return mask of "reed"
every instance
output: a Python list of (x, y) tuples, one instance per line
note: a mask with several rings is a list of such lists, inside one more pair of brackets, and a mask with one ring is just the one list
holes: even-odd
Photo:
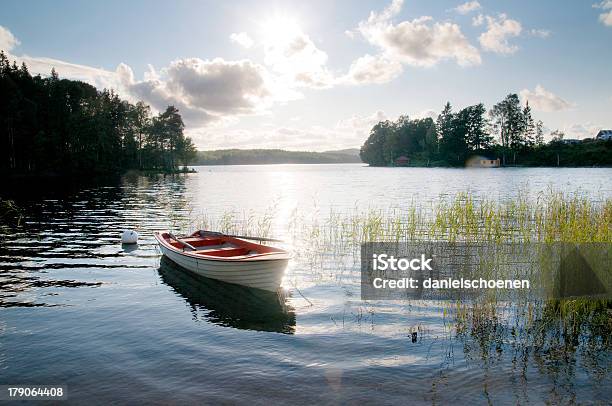
[(491, 242), (495, 243), (510, 242), (612, 242), (612, 198), (596, 204), (585, 197), (569, 197), (559, 193), (551, 193), (540, 197), (534, 202), (521, 197), (505, 202), (478, 200), (471, 194), (462, 193), (449, 200), (442, 200), (429, 208), (417, 205), (411, 206), (398, 211), (371, 210), (364, 213), (341, 214), (332, 212), (323, 223), (301, 225), (311, 232), (296, 232), (292, 234), (317, 238), (322, 245), (348, 247), (371, 241), (407, 241), (430, 240), (456, 242)]
[(21, 221), (23, 218), (23, 211), (14, 201), (10, 200), (5, 200), (0, 197), (0, 226), (7, 226), (9, 225), (16, 226), (20, 225)]

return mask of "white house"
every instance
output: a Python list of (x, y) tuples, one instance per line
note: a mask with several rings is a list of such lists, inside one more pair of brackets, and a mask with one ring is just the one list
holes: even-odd
[(499, 158), (493, 159), (487, 157), (479, 156), (473, 156), (466, 161), (466, 166), (470, 167), (483, 168), (493, 168), (500, 167), (501, 163)]
[(598, 140), (606, 140), (604, 141), (612, 140), (612, 130), (600, 130), (597, 135), (596, 138)]

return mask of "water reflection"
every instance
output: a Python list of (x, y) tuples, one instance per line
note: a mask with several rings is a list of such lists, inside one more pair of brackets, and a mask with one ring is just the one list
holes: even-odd
[[(47, 303), (42, 301), (39, 292), (42, 289), (54, 292), (62, 288), (93, 287), (97, 287), (103, 284), (99, 282), (90, 282), (65, 279), (45, 279), (26, 271), (13, 270), (5, 271), (0, 265), (0, 308), (19, 307), (41, 307), (56, 306), (56, 304)], [(48, 295), (57, 293), (46, 293)]]
[(220, 325), (239, 329), (275, 332), (293, 335), (296, 322), (294, 310), (286, 303), (286, 298), (280, 296), (275, 293), (236, 285), (198, 276), (186, 271), (163, 256), (160, 262), (159, 273), (163, 282), (168, 285), (177, 293), (184, 298), (191, 308), (194, 320), (204, 320)]

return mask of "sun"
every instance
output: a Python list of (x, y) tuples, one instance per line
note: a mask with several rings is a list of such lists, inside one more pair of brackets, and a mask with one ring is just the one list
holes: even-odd
[(288, 42), (300, 35), (301, 31), (300, 25), (296, 19), (290, 16), (278, 14), (264, 20), (261, 24), (261, 34), (264, 43), (270, 44)]

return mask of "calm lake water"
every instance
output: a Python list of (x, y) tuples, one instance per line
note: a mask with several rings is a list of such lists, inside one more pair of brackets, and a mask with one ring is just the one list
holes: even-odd
[[(458, 329), (443, 303), (424, 302), (360, 301), (358, 257), (347, 256), (341, 265), (334, 260), (333, 249), (320, 252), (319, 262), (298, 253), (289, 265), (284, 297), (191, 276), (159, 256), (151, 231), (170, 228), (187, 231), (201, 222), (249, 221), (270, 224), (273, 234), (288, 238), (287, 226), (293, 222), (321, 222), (330, 212), (347, 213), (377, 209), (400, 212), (412, 202), (425, 206), (468, 190), (478, 199), (504, 200), (521, 195), (537, 202), (538, 196), (551, 190), (587, 196), (594, 202), (612, 198), (612, 169), (491, 169), (368, 168), (361, 165), (273, 165), (269, 166), (197, 167), (198, 173), (180, 176), (126, 177), (116, 184), (16, 198), (26, 215), (20, 227), (0, 228), (0, 384), (62, 384), (68, 386), (68, 399), (76, 403), (140, 402), (163, 403), (390, 403), (602, 403), (612, 403), (612, 354), (609, 341), (581, 332), (571, 344), (560, 339), (554, 326), (544, 332), (542, 340), (516, 345), (515, 332), (504, 322), (514, 317), (512, 307), (501, 308), (486, 321), (482, 331)], [(138, 247), (121, 246), (119, 236), (122, 229), (136, 229), (141, 235)]]

